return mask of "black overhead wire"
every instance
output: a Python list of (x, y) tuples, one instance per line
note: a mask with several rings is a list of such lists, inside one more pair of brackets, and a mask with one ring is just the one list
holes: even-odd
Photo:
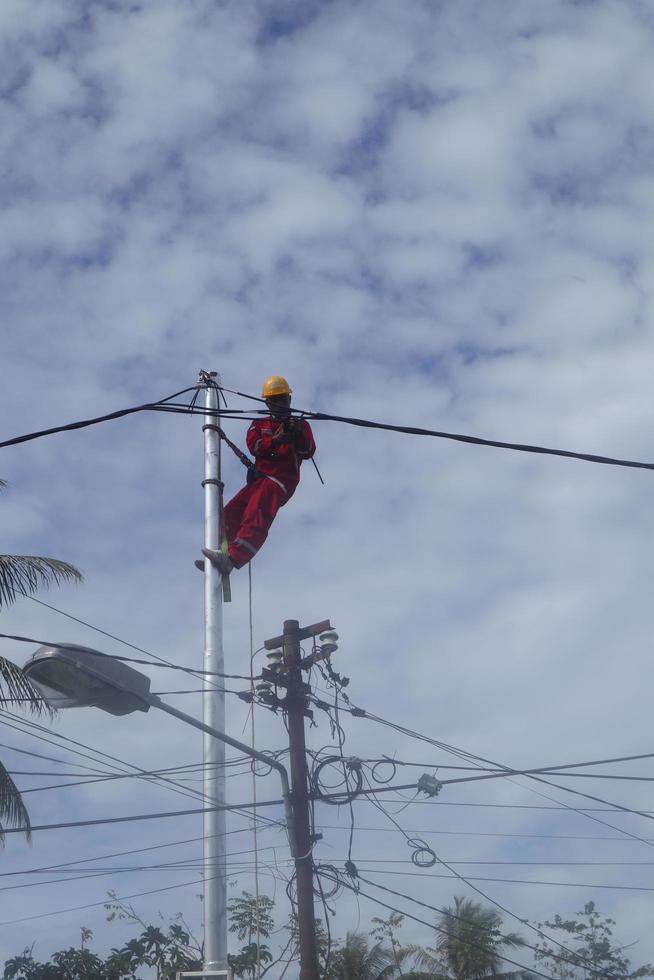
[[(184, 774), (178, 766), (172, 768), (130, 773), (113, 773), (95, 777), (90, 774), (84, 778), (74, 782), (48, 785), (21, 789), (21, 795), (61, 789), (66, 789), (81, 786), (87, 786), (98, 783), (127, 779), (142, 779), (146, 776), (159, 777), (176, 774), (178, 779), (183, 778)], [(234, 772), (225, 772), (225, 778), (237, 778), (248, 774), (250, 770), (249, 759), (247, 768)], [(9, 775), (39, 775), (36, 773), (12, 773), (8, 771)], [(200, 771), (196, 769), (192, 771)]]
[[(353, 716), (367, 718), (409, 737), (431, 744), (462, 759), (471, 760), (479, 764), (483, 763), (505, 771), (506, 776), (511, 782), (514, 771), (509, 767), (503, 766), (495, 761), (482, 757), (396, 724), (358, 707), (348, 700), (349, 707), (345, 709)], [(562, 786), (547, 779), (534, 775), (528, 775), (527, 778), (538, 783), (588, 798), (606, 804), (610, 812), (617, 810), (653, 819), (654, 816), (646, 811), (634, 810), (598, 797), (593, 797), (567, 786)], [(560, 807), (577, 813), (591, 820), (627, 836), (640, 841), (648, 846), (652, 846), (652, 841), (610, 823), (592, 815), (589, 808), (580, 808), (571, 806), (530, 788), (532, 792), (558, 803)], [(502, 804), (467, 804), (474, 805), (503, 806)]]
[[(228, 679), (250, 680), (250, 677), (245, 675), (227, 674), (220, 672), (210, 672), (173, 663), (153, 652), (132, 643), (120, 637), (75, 616), (31, 595), (25, 595), (24, 597), (63, 616), (138, 652), (142, 653), (158, 662), (132, 659), (115, 655), (104, 654), (99, 651), (92, 651), (101, 656), (111, 657), (114, 659), (143, 664), (154, 667), (159, 665), (188, 673), (192, 676), (201, 676), (205, 675), (222, 677)], [(0, 636), (21, 641), (31, 642), (54, 646), (66, 646), (66, 644), (42, 643), (44, 642), (23, 637), (0, 634)]]
[[(0, 877), (15, 877), (30, 874), (40, 874), (57, 871), (62, 871), (66, 869), (77, 870), (76, 866), (99, 861), (162, 849), (202, 842), (206, 837), (202, 835), (189, 838), (115, 852), (88, 857), (41, 867), (4, 872), (0, 872)], [(209, 835), (206, 839), (212, 839), (218, 837), (225, 837), (250, 831), (250, 827), (244, 827)], [(285, 826), (282, 821), (269, 820), (262, 829), (281, 829)]]
[[(505, 449), (525, 453), (555, 456), (614, 466), (654, 470), (654, 463), (631, 460), (600, 455), (490, 439), (463, 434), (410, 426), (405, 426), (319, 412), (293, 409), (292, 413), (314, 421), (333, 421), (353, 426), (394, 432), (404, 434), (437, 438), (474, 445)], [(200, 410), (195, 405), (195, 400), (189, 405), (169, 405), (173, 399), (201, 387), (194, 385), (165, 398), (120, 410), (98, 417), (79, 421), (30, 433), (0, 442), (0, 449), (56, 433), (83, 428), (143, 411), (175, 412), (190, 415), (197, 414), (227, 417), (242, 417), (243, 413), (238, 410)], [(259, 402), (264, 400), (241, 392), (232, 392), (238, 395)], [(217, 385), (220, 391), (233, 391)]]
[[(386, 423), (295, 408), (291, 410), (293, 414), (314, 421), (333, 421), (353, 426), (394, 432), (404, 434), (437, 438), (469, 444), (533, 454), (556, 456), (607, 465), (654, 470), (654, 463), (650, 463), (595, 454), (544, 447), (530, 444), (515, 443), (444, 431)], [(187, 406), (161, 406), (153, 405), (152, 410), (174, 411), (189, 414)], [(232, 392), (259, 402), (264, 400), (239, 392)], [(219, 410), (210, 414), (229, 417), (227, 412)], [(232, 409), (229, 414), (240, 417), (244, 414)], [(196, 410), (196, 414), (208, 414), (204, 412)]]
[(76, 430), (123, 417), (143, 411), (152, 409), (165, 404), (175, 398), (194, 390), (197, 385), (180, 390), (165, 398), (109, 413), (105, 415), (33, 432), (0, 442), (0, 449), (26, 442), (45, 436), (61, 432)]
[[(361, 890), (359, 886), (343, 880), (341, 884), (356, 895), (361, 896), (388, 910), (412, 920), (433, 930), (446, 934), (446, 930), (429, 921), (420, 918), (410, 913), (388, 904)], [(556, 980), (550, 974), (546, 974), (531, 967), (526, 966), (502, 954), (496, 953), (497, 958), (516, 967), (526, 975), (532, 975), (541, 977), (545, 980)], [(440, 914), (448, 914), (446, 910), (427, 905), (409, 896), (403, 895), (390, 889), (383, 889), (407, 900), (426, 907)], [(476, 948), (481, 948), (479, 943), (475, 943), (474, 940), (466, 939), (463, 944)], [(375, 888), (382, 888), (374, 882), (368, 882), (364, 879), (359, 879)], [(607, 974), (599, 974), (603, 976), (612, 976)], [(457, 916), (452, 915), (453, 918), (462, 918)]]
[[(549, 940), (570, 955), (572, 959), (560, 954), (552, 952), (551, 957), (560, 963), (584, 968), (589, 974), (614, 980), (624, 980), (619, 975), (605, 970), (600, 970), (589, 960), (581, 954), (566, 947), (524, 919), (518, 919), (520, 923), (536, 932), (539, 938)], [(452, 912), (447, 909), (440, 908), (367, 879), (359, 875), (359, 880), (365, 884), (408, 901), (453, 920), (466, 923), (465, 917)], [(498, 958), (524, 969), (521, 965), (503, 955)], [(537, 951), (536, 947), (523, 940), (523, 947), (529, 949), (533, 952)], [(431, 923), (431, 928), (447, 934), (447, 930)], [(478, 945), (470, 939), (465, 939), (463, 944), (474, 947)], [(378, 901), (371, 896), (361, 892), (357, 884), (357, 893), (372, 900)], [(530, 969), (526, 973), (541, 975), (537, 971)], [(344, 881), (344, 887), (352, 887)], [(396, 908), (392, 910), (406, 915)], [(500, 932), (499, 939), (503, 938)]]
[[(490, 774), (472, 777), (469, 781), (475, 781), (481, 779), (510, 776), (552, 773), (556, 775), (565, 775), (564, 770), (582, 767), (633, 761), (654, 758), (654, 753), (641, 753), (641, 754), (564, 764), (563, 765), (523, 769), (486, 768), (479, 766), (457, 766), (449, 765), (438, 762), (437, 769), (476, 771)], [(433, 761), (428, 763), (403, 760), (386, 756), (380, 758), (360, 759), (363, 764), (372, 765), (381, 765), (385, 764), (397, 767), (412, 767), (427, 769), (434, 766)], [(595, 778), (610, 778), (609, 774), (575, 773), (571, 775), (580, 775)], [(636, 777), (628, 776), (619, 778), (632, 779), (649, 779), (654, 777)], [(467, 780), (450, 780), (439, 780), (443, 783), (463, 782)]]
[[(119, 875), (157, 871), (165, 873), (196, 870), (201, 871), (206, 869), (210, 870), (227, 869), (248, 865), (249, 870), (249, 862), (241, 861), (237, 862), (229, 861), (230, 858), (255, 854), (254, 850), (250, 848), (244, 850), (226, 853), (225, 862), (213, 862), (206, 864), (202, 857), (181, 859), (176, 861), (147, 865), (116, 866), (89, 868), (70, 869), (71, 874), (64, 877), (50, 878), (38, 881), (30, 881), (0, 886), (0, 892), (12, 891), (42, 887), (55, 884), (65, 884), (113, 875)], [(258, 849), (262, 851), (276, 850), (279, 845), (271, 844)]]
[[(236, 804), (222, 804), (176, 811), (150, 812), (142, 814), (125, 815), (107, 818), (101, 818), (36, 825), (29, 827), (32, 833), (40, 831), (65, 829), (162, 819), (224, 811), (237, 812), (254, 808), (273, 806), (282, 806), (285, 801), (281, 799), (267, 801), (247, 802)], [(3, 828), (3, 835), (24, 833), (24, 828)]]
[[(77, 746), (73, 750), (66, 745), (67, 750), (95, 762), (98, 760), (79, 749), (89, 749), (97, 755), (109, 759), (110, 763), (105, 762), (101, 759), (99, 764), (107, 766), (113, 764), (114, 771), (118, 766), (128, 767), (148, 782), (154, 783), (161, 788), (167, 788), (174, 792), (192, 799), (200, 799), (207, 801), (206, 797), (199, 791), (178, 783), (174, 780), (167, 777), (150, 777), (144, 769), (98, 749), (93, 748), (83, 743), (46, 728), (31, 720), (25, 719), (12, 712), (6, 711), (2, 713), (24, 727), (20, 728), (17, 724), (12, 724), (0, 716), (0, 724), (25, 734), (29, 734), (36, 738), (49, 744), (57, 745), (58, 742), (39, 733), (45, 732), (62, 742)], [(122, 772), (126, 771), (123, 767)]]
[[(135, 775), (162, 788), (167, 789), (194, 800), (199, 800), (205, 803), (211, 804), (212, 800), (199, 790), (194, 789), (167, 777), (163, 776), (151, 777), (148, 772), (133, 764), (117, 760), (119, 764), (131, 768)], [(28, 730), (32, 728), (54, 735), (63, 742), (89, 749), (90, 747), (38, 725), (10, 712), (5, 713), (27, 727), (26, 731), (0, 718), (0, 724), (30, 735), (49, 744), (58, 744), (51, 739)], [(248, 810), (252, 804), (245, 804), (241, 806), (209, 806), (208, 810), (188, 811), (189, 812), (212, 812), (216, 810)], [(107, 820), (74, 822), (59, 825), (63, 827), (68, 826), (94, 825), (96, 823), (105, 823), (120, 822), (124, 819), (119, 817)], [(71, 749), (65, 744), (66, 749), (72, 753), (97, 761), (78, 749)], [(3, 834), (19, 832), (24, 833), (26, 828), (3, 828)], [(116, 758), (100, 750), (90, 748), (98, 755), (112, 759)], [(45, 825), (36, 828), (30, 826), (30, 833), (37, 829), (56, 829), (55, 827)], [(139, 816), (127, 819), (145, 819)], [(100, 764), (109, 765), (102, 761)]]
[[(483, 876), (466, 876), (466, 882), (478, 881), (494, 883), (562, 887), (581, 888), (592, 891), (593, 889), (644, 892), (654, 892), (654, 887), (644, 886), (581, 882), (544, 881), (536, 879), (518, 879)], [(436, 878), (452, 881), (452, 876), (430, 872), (414, 872), (384, 869), (367, 868), (365, 872), (385, 875)], [(537, 933), (542, 933), (541, 929), (536, 929)], [(553, 942), (553, 937), (545, 936)], [(524, 919), (518, 920), (524, 923)]]
[[(577, 955), (562, 943), (535, 927), (472, 883), (469, 878), (461, 874), (436, 854), (432, 847), (422, 838), (408, 835), (394, 817), (383, 806), (376, 796), (388, 787), (384, 787), (372, 793), (364, 791), (369, 800), (403, 835), (412, 849), (411, 862), (421, 869), (431, 866), (437, 862), (453, 875), (486, 900), (506, 914), (534, 931), (539, 937), (547, 939), (570, 956)], [(460, 756), (464, 755), (474, 760), (497, 766), (498, 764), (455, 748), (448, 747)], [(341, 686), (339, 676), (334, 674), (327, 661), (326, 669), (332, 686), (338, 691)], [(354, 873), (355, 886), (358, 886), (358, 870), (348, 861)], [(597, 973), (588, 962), (584, 959), (584, 964), (591, 973)], [(351, 704), (347, 695), (344, 695), (346, 702)]]
[[(406, 832), (412, 835), (421, 834), (429, 834), (443, 836), (455, 836), (488, 837), (531, 839), (589, 841), (610, 841), (622, 844), (630, 840), (616, 836), (601, 836), (597, 835), (591, 836), (558, 834), (540, 834), (452, 830), (430, 829), (410, 830)], [(394, 828), (382, 827), (365, 827), (359, 826), (358, 830), (364, 832), (387, 833), (395, 833)], [(321, 823), (318, 829), (324, 829), (349, 832), (348, 826), (330, 825)]]
[[(202, 792), (177, 781), (163, 776), (150, 777), (148, 771), (129, 763), (117, 760), (122, 765), (131, 768), (137, 778), (143, 778), (148, 782), (153, 783), (161, 788), (167, 789), (189, 798), (211, 804), (212, 800)], [(73, 745), (85, 748), (91, 747), (59, 734), (11, 713), (5, 713), (26, 726), (27, 730), (19, 728), (0, 718), (0, 723), (51, 744), (58, 744), (52, 740), (29, 730), (31, 727), (52, 734), (65, 743), (69, 742)], [(78, 749), (72, 749), (66, 745), (64, 746), (69, 752), (97, 761)], [(106, 756), (110, 759), (115, 758), (99, 750), (91, 748), (90, 750), (101, 756)], [(13, 828), (2, 831), (6, 833), (24, 831), (24, 828)], [(107, 765), (107, 763), (101, 762), (101, 764)]]
[(12, 920), (0, 921), (0, 926), (5, 926), (62, 914), (69, 912), (89, 909), (102, 906), (107, 907), (111, 905), (113, 901), (126, 901), (131, 899), (174, 890), (192, 885), (198, 886), (203, 881), (209, 881), (224, 877), (224, 871), (219, 874), (210, 876), (203, 879), (194, 878), (192, 880), (128, 895), (117, 896), (113, 899), (107, 897), (101, 901), (42, 913), (30, 916), (25, 916)]

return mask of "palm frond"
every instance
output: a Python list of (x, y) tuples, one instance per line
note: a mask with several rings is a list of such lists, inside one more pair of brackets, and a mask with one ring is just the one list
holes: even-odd
[(34, 593), (40, 587), (48, 587), (53, 584), (59, 584), (65, 581), (82, 581), (83, 577), (80, 571), (69, 563), (56, 559), (34, 556), (0, 555), (0, 607), (13, 603), (19, 596)]
[(430, 947), (422, 947), (418, 945), (411, 944), (405, 948), (406, 952), (414, 958), (416, 965), (427, 972), (431, 975), (437, 977), (447, 977), (447, 972), (443, 966), (443, 961), (437, 950)]
[(8, 704), (16, 704), (23, 708), (27, 707), (33, 714), (54, 716), (54, 710), (47, 705), (38, 689), (31, 682), (19, 666), (3, 657), (0, 657), (0, 711)]
[(24, 829), (27, 839), (31, 840), (30, 822), (28, 813), (18, 789), (2, 764), (0, 762), (0, 842), (4, 841), (3, 826), (9, 826)]

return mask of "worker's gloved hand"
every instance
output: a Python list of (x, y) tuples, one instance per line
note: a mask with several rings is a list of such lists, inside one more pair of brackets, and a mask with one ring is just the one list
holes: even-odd
[(280, 425), (277, 431), (273, 436), (271, 440), (272, 445), (286, 444), (292, 441), (293, 435), (285, 430), (283, 425)]

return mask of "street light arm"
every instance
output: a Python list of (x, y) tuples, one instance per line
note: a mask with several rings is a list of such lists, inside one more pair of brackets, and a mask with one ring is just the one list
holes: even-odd
[(288, 838), (292, 856), (297, 856), (296, 852), (295, 827), (291, 793), (288, 775), (284, 765), (264, 753), (258, 751), (247, 745), (208, 725), (162, 701), (158, 696), (148, 693), (145, 697), (149, 706), (157, 708), (202, 731), (218, 739), (250, 757), (265, 764), (278, 771), (281, 779)]

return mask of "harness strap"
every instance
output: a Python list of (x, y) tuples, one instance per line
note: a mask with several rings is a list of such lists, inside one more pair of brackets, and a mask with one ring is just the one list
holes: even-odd
[(260, 475), (256, 469), (255, 463), (230, 440), (220, 426), (213, 424), (204, 424), (203, 431), (207, 429), (217, 432), (219, 436), (234, 453), (243, 465), (255, 475)]

